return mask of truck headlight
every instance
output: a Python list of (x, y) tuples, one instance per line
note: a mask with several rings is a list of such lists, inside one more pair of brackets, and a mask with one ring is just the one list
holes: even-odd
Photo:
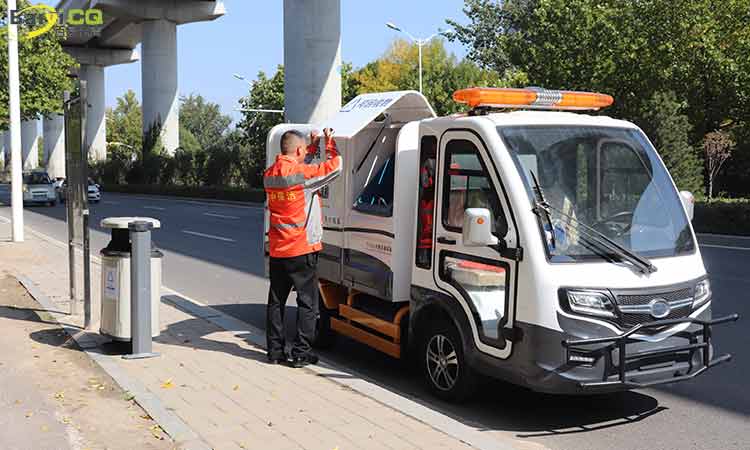
[(695, 292), (693, 302), (693, 310), (704, 304), (711, 298), (711, 292), (710, 281), (707, 279), (705, 279), (700, 281), (696, 284), (694, 292)]
[(571, 310), (578, 313), (583, 314), (611, 318), (615, 318), (614, 306), (612, 301), (608, 294), (599, 291), (583, 290), (568, 290), (567, 293), (568, 302)]

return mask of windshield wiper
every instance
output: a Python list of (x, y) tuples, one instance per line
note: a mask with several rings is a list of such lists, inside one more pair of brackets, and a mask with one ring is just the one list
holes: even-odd
[[(538, 200), (535, 204), (534, 212), (538, 215), (544, 213), (551, 230), (552, 237), (551, 241), (554, 249), (555, 242), (554, 233), (554, 229), (551, 218), (551, 210), (564, 217), (573, 221), (577, 224), (576, 230), (583, 234), (587, 237), (587, 241), (597, 244), (601, 247), (613, 252), (623, 260), (628, 261), (636, 267), (643, 273), (653, 273), (658, 270), (649, 260), (625, 248), (604, 234), (582, 222), (576, 218), (558, 209), (551, 206), (545, 199), (542, 190), (534, 173), (530, 171)], [(572, 223), (564, 223), (564, 225), (573, 228)]]
[(533, 189), (537, 198), (533, 212), (540, 217), (544, 215), (549, 226), (550, 230), (550, 241), (552, 248), (556, 248), (556, 240), (550, 210), (550, 205), (546, 200), (543, 192), (534, 173), (530, 170), (529, 172), (533, 181), (534, 185)]
[[(553, 207), (549, 206), (551, 210), (559, 214), (563, 217), (573, 221), (577, 224), (576, 230), (580, 232), (586, 236), (590, 242), (597, 243), (607, 247), (623, 259), (628, 261), (639, 269), (643, 273), (655, 273), (657, 269), (649, 260), (624, 247), (601, 232), (580, 221), (580, 220)], [(573, 227), (572, 223), (565, 223), (568, 227)]]

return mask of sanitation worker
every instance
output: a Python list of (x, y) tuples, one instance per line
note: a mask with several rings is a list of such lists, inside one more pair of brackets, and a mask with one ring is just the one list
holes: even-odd
[(270, 285), (267, 308), (267, 354), (270, 364), (288, 363), (288, 357), (285, 351), (284, 324), (284, 311), (287, 298), (293, 285), (297, 293), (297, 331), (291, 350), (291, 363), (293, 367), (301, 367), (319, 362), (317, 356), (311, 353), (311, 343), (314, 337), (318, 310), (318, 282), (316, 270), (319, 252), (322, 248), (322, 216), (320, 199), (317, 194), (320, 189), (334, 180), (342, 171), (342, 160), (337, 152), (332, 129), (325, 129), (326, 161), (319, 164), (305, 164), (306, 159), (317, 152), (320, 139), (316, 132), (310, 133), (311, 144), (306, 147), (305, 136), (297, 130), (286, 131), (281, 138), (281, 151), (274, 164), (264, 172), (264, 184), (270, 216), (270, 227), (268, 231), (270, 258)]

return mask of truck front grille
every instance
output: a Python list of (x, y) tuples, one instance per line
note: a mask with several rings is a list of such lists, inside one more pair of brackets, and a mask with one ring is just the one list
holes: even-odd
[[(650, 314), (649, 307), (650, 303), (656, 299), (662, 299), (670, 304), (671, 310), (669, 314), (661, 319), (671, 319), (687, 317), (690, 313), (692, 309), (692, 303), (693, 291), (691, 287), (687, 287), (681, 289), (664, 292), (645, 293), (633, 294), (624, 294), (616, 295), (617, 304), (620, 311), (619, 325), (624, 328), (628, 328), (643, 323), (651, 322), (659, 319), (655, 318)], [(658, 332), (658, 329), (653, 329), (652, 332)]]

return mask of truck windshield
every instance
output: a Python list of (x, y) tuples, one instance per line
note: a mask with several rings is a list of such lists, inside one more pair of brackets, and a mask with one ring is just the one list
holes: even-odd
[(602, 233), (626, 249), (644, 257), (663, 257), (689, 253), (694, 250), (694, 240), (680, 200), (666, 171), (653, 148), (640, 131), (634, 129), (575, 126), (515, 126), (497, 128), (523, 177), (531, 204), (536, 203), (531, 172), (536, 176), (550, 209), (552, 230), (547, 220), (541, 220), (544, 236), (552, 262), (567, 262), (585, 259), (616, 257), (592, 243), (579, 231), (585, 224)]

